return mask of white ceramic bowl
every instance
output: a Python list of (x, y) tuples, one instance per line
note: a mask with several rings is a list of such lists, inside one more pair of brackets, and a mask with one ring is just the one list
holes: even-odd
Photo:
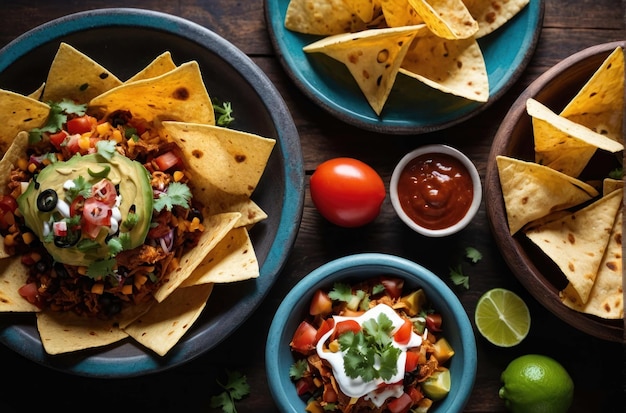
[[(399, 161), (394, 170), (391, 178), (389, 191), (392, 204), (396, 213), (405, 224), (416, 232), (428, 237), (444, 237), (455, 233), (461, 230), (467, 226), (475, 216), (480, 206), (482, 199), (482, 186), (480, 176), (474, 164), (468, 157), (458, 150), (450, 146), (439, 144), (433, 144), (420, 147), (408, 153)], [(463, 217), (455, 223), (442, 229), (433, 229), (427, 228), (418, 224), (406, 213), (401, 205), (398, 194), (398, 183), (402, 172), (407, 165), (414, 159), (424, 154), (442, 154), (451, 156), (458, 160), (468, 171), (473, 184), (473, 197), (468, 209)]]

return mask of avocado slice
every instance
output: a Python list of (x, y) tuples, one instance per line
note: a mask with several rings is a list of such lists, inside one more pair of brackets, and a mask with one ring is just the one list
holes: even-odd
[[(143, 244), (150, 227), (153, 209), (153, 192), (150, 183), (150, 174), (143, 165), (115, 152), (110, 158), (97, 153), (83, 156), (77, 155), (66, 161), (52, 163), (43, 169), (29, 184), (26, 190), (18, 199), (18, 208), (25, 220), (26, 225), (36, 234), (55, 261), (78, 266), (87, 266), (96, 261), (108, 259), (113, 255), (107, 246), (109, 234), (102, 230), (88, 248), (78, 248), (83, 240), (92, 240), (81, 233), (79, 240), (68, 245), (60, 245), (54, 242), (53, 237), (46, 236), (44, 228), (48, 223), (60, 220), (63, 215), (60, 207), (46, 212), (38, 207), (37, 201), (43, 191), (50, 189), (55, 191), (59, 200), (67, 200), (66, 182), (82, 177), (91, 185), (101, 180), (101, 171), (107, 171), (106, 176), (116, 187), (121, 198), (119, 209), (122, 217), (119, 227), (119, 237), (124, 239), (123, 249), (131, 249)], [(124, 225), (132, 211), (133, 226)]]

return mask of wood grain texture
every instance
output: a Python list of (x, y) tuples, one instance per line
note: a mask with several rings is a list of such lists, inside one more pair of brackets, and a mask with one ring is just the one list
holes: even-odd
[[(415, 146), (433, 142), (447, 143), (464, 151), (476, 164), (484, 179), (492, 140), (502, 120), (515, 100), (533, 80), (567, 56), (593, 45), (626, 38), (624, 6), (620, 0), (546, 0), (544, 25), (535, 54), (519, 80), (498, 102), (476, 117), (450, 129), (419, 136), (388, 137), (362, 131), (338, 121), (310, 102), (292, 83), (277, 60), (269, 39), (262, 0), (187, 0), (171, 1), (149, 0), (17, 1), (3, 2), (0, 13), (0, 48), (28, 30), (57, 17), (84, 10), (113, 7), (140, 7), (174, 14), (209, 28), (234, 44), (252, 58), (276, 86), (288, 105), (300, 135), (307, 179), (303, 219), (291, 256), (269, 295), (253, 315), (238, 330), (215, 349), (180, 367), (146, 377), (117, 380), (88, 379), (50, 370), (24, 359), (0, 346), (0, 362), (8, 382), (3, 385), (0, 400), (0, 411), (19, 412), (26, 402), (29, 411), (43, 410), (52, 405), (63, 411), (75, 412), (87, 409), (152, 412), (219, 412), (210, 408), (210, 397), (222, 391), (215, 379), (224, 381), (226, 369), (239, 371), (246, 375), (251, 388), (251, 395), (236, 404), (238, 412), (277, 412), (269, 392), (265, 373), (264, 348), (267, 332), (274, 312), (287, 292), (303, 276), (323, 263), (348, 254), (373, 251), (393, 254), (414, 260), (437, 274), (455, 290), (472, 320), (478, 297), (490, 288), (503, 287), (515, 291), (528, 303), (532, 318), (531, 332), (521, 345), (508, 349), (495, 348), (477, 335), (479, 366), (473, 393), (465, 412), (504, 412), (504, 404), (498, 397), (501, 372), (515, 356), (535, 352), (550, 355), (560, 360), (570, 371), (576, 386), (573, 412), (622, 412), (624, 404), (624, 348), (619, 344), (600, 340), (576, 330), (546, 310), (517, 280), (503, 259), (491, 233), (484, 204), (469, 228), (454, 236), (443, 239), (425, 239), (407, 229), (395, 215), (388, 198), (384, 202), (380, 216), (368, 226), (357, 229), (338, 228), (322, 219), (313, 206), (308, 191), (308, 177), (319, 163), (335, 156), (351, 156), (365, 161), (378, 171), (387, 185), (396, 161)], [(450, 267), (461, 262), (471, 279), (469, 291), (452, 285), (449, 278)], [(479, 249), (485, 258), (473, 265), (462, 261), (463, 251), (468, 245)]]

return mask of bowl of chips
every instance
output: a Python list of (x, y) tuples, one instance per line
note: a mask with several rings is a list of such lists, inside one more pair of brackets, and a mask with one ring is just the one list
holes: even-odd
[(486, 178), (486, 207), (492, 230), (503, 255), (515, 275), (537, 300), (564, 321), (584, 332), (602, 339), (620, 342), (624, 341), (622, 253), (621, 236), (623, 212), (623, 174), (624, 42), (612, 42), (591, 47), (566, 58), (535, 80), (514, 103), (497, 132), (490, 155)]
[(506, 2), (447, 0), (432, 6), (426, 2), (398, 0), (380, 2), (337, 0), (281, 0), (265, 2), (269, 33), (283, 67), (299, 89), (315, 103), (340, 120), (364, 129), (387, 134), (421, 134), (450, 127), (478, 114), (503, 95), (518, 78), (532, 56), (542, 27), (544, 2), (520, 0)]
[[(1, 270), (0, 342), (23, 356), (51, 368), (85, 376), (102, 377), (136, 376), (156, 372), (185, 363), (217, 345), (243, 323), (262, 301), (282, 269), (295, 238), (302, 213), (304, 176), (298, 134), (283, 99), (261, 70), (235, 46), (204, 27), (175, 16), (141, 9), (101, 9), (69, 15), (45, 24), (22, 35), (0, 50), (0, 103), (3, 182), (2, 196), (17, 197), (21, 215), (43, 217), (44, 236), (31, 237), (43, 228), (37, 224), (11, 230), (2, 226)], [(68, 163), (56, 172), (83, 171), (68, 188), (81, 187), (85, 180), (93, 189), (107, 178), (119, 192), (116, 207), (122, 218), (114, 227), (115, 212), (99, 224), (106, 228), (87, 237), (86, 214), (77, 215), (80, 222), (77, 239), (68, 243), (68, 225), (60, 197), (53, 212), (45, 212), (40, 201), (48, 188), (42, 182), (47, 167), (59, 168), (59, 161)], [(40, 264), (37, 273), (87, 276), (94, 283), (73, 308), (89, 311), (85, 303), (95, 294), (93, 316), (88, 320), (72, 311), (51, 311), (50, 302), (41, 308), (44, 291), (39, 287), (34, 304), (23, 298), (32, 262), (53, 263), (53, 267)], [(134, 249), (132, 228), (142, 221), (144, 185), (141, 173), (128, 175), (135, 189), (114, 173), (118, 157), (123, 156), (149, 176), (154, 206), (146, 240), (158, 225), (155, 219), (161, 214), (170, 229)], [(33, 144), (50, 153), (32, 178), (9, 191), (10, 173), (33, 163)], [(87, 132), (70, 132), (70, 121), (90, 117), (99, 123)], [(57, 126), (68, 130), (64, 142), (54, 140), (50, 124), (58, 116), (66, 116)], [(113, 298), (121, 305), (110, 319), (95, 311)], [(23, 207), (29, 191), (44, 190), (36, 198), (38, 213)], [(88, 260), (74, 266), (65, 258), (74, 245), (88, 248), (70, 256)], [(149, 300), (138, 300), (137, 293), (153, 282)], [(96, 166), (79, 169), (73, 162), (97, 159)], [(23, 244), (38, 238), (34, 245), (42, 254), (32, 254)], [(68, 211), (86, 209), (77, 197)], [(129, 293), (128, 304), (112, 291)], [(188, 216), (178, 215), (179, 208), (188, 208)], [(59, 150), (52, 161), (49, 155), (54, 146)], [(92, 259), (104, 247), (106, 256)], [(72, 112), (85, 107), (86, 115)], [(58, 195), (67, 186), (55, 186)], [(45, 227), (52, 228), (51, 235), (45, 235)], [(3, 223), (9, 216), (3, 209)]]

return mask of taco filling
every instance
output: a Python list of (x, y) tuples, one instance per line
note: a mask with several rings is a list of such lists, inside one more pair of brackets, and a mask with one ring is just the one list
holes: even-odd
[(4, 229), (5, 246), (13, 254), (22, 254), (22, 261), (29, 269), (29, 279), (19, 293), (38, 307), (108, 318), (119, 313), (125, 303), (137, 304), (147, 301), (162, 283), (183, 253), (194, 247), (203, 229), (203, 217), (193, 201), (185, 166), (178, 147), (159, 134), (155, 125), (135, 117), (128, 111), (116, 111), (101, 119), (85, 114), (86, 106), (65, 101), (51, 104), (52, 112), (67, 119), (58, 129), (48, 125), (30, 131), (23, 156), (11, 173), (8, 187), (17, 202), (16, 224)]

